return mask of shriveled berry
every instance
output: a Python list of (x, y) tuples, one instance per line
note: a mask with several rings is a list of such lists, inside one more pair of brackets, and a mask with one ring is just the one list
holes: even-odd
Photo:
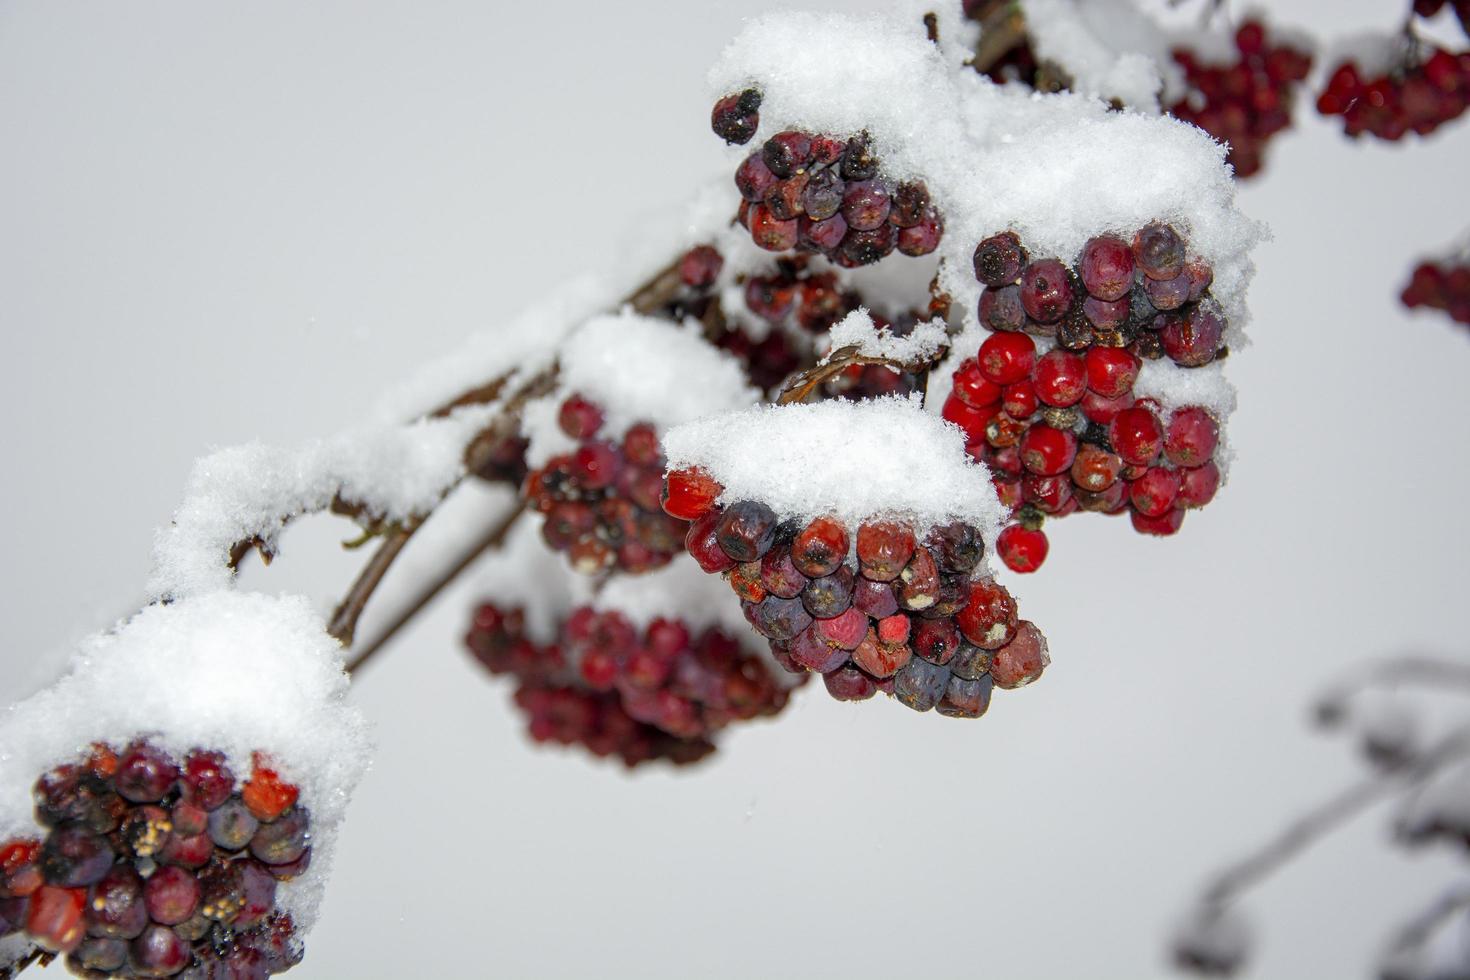
[(879, 521), (861, 525), (857, 534), (856, 551), (862, 576), (875, 581), (888, 582), (898, 577), (912, 556), (915, 548), (915, 540), (912, 530), (908, 526), (892, 522)]
[(127, 962), (129, 946), (126, 941), (119, 939), (91, 937), (83, 940), (68, 958), (67, 964), (76, 973), (78, 968), (103, 974), (110, 974), (121, 969)]
[(170, 832), (164, 845), (158, 852), (156, 858), (161, 863), (178, 865), (185, 868), (196, 869), (205, 865), (213, 854), (214, 842), (206, 831), (201, 833), (187, 836)]
[(830, 169), (812, 174), (802, 192), (802, 204), (804, 212), (815, 221), (822, 221), (835, 215), (841, 208), (846, 188), (839, 176)]
[(998, 536), (996, 546), (997, 552), (1009, 569), (1018, 573), (1034, 573), (1044, 562), (1049, 550), (1049, 543), (1044, 531), (1016, 524), (1006, 527)]
[(808, 578), (796, 567), (789, 547), (777, 545), (768, 551), (761, 561), (761, 583), (768, 593), (784, 598), (794, 598), (799, 595), (808, 582)]
[(839, 522), (829, 517), (820, 517), (811, 521), (798, 534), (791, 544), (791, 560), (799, 572), (813, 578), (831, 574), (844, 562), (849, 550), (849, 539), (847, 529)]
[(299, 792), (297, 787), (285, 781), (275, 769), (264, 764), (261, 756), (257, 755), (254, 760), (252, 775), (241, 789), (241, 799), (253, 815), (264, 821), (273, 820), (296, 802)]
[(1144, 283), (1144, 290), (1150, 304), (1157, 310), (1166, 312), (1178, 309), (1188, 301), (1192, 288), (1192, 281), (1187, 273), (1182, 272), (1172, 279), (1162, 280), (1145, 278)]
[(950, 678), (944, 694), (935, 707), (936, 712), (946, 717), (969, 718), (973, 719), (982, 717), (988, 709), (993, 685), (993, 679), (987, 674), (975, 679), (965, 679), (955, 675)]
[(744, 500), (733, 503), (724, 509), (716, 529), (718, 543), (728, 556), (736, 562), (756, 561), (763, 557), (773, 544), (777, 522), (776, 516), (770, 507), (759, 501)]
[(805, 167), (811, 159), (812, 151), (812, 140), (810, 135), (799, 131), (784, 131), (769, 138), (762, 147), (762, 157), (768, 168), (779, 178), (788, 178)]
[(694, 521), (704, 516), (714, 508), (716, 500), (723, 491), (723, 487), (705, 472), (696, 468), (673, 470), (668, 474), (662, 498), (662, 505), (665, 513), (682, 520)]
[(780, 252), (794, 248), (798, 240), (799, 225), (795, 219), (781, 219), (775, 216), (766, 204), (757, 204), (750, 209), (749, 223), (752, 240), (761, 248), (768, 251)]
[(310, 839), (310, 818), (307, 808), (297, 806), (289, 810), (274, 821), (260, 826), (250, 841), (249, 848), (252, 855), (267, 865), (286, 864), (296, 860), (306, 848)]
[(1036, 356), (1035, 344), (1028, 335), (1015, 333), (999, 333), (989, 337), (982, 343), (977, 358), (981, 372), (989, 380), (998, 385), (1007, 385), (1021, 380), (1029, 376), (1035, 364)]
[(1067, 312), (1073, 301), (1073, 291), (1068, 270), (1063, 263), (1055, 259), (1044, 259), (1033, 262), (1026, 267), (1021, 278), (1021, 300), (1027, 315), (1040, 323), (1055, 323)]
[(951, 619), (921, 619), (914, 630), (910, 645), (917, 656), (936, 664), (948, 664), (959, 647), (961, 640), (959, 629)]
[(1166, 224), (1155, 222), (1146, 226), (1135, 235), (1132, 245), (1133, 254), (1138, 267), (1149, 279), (1164, 280), (1173, 279), (1183, 271), (1185, 260), (1184, 242), (1172, 228)]
[(976, 680), (988, 673), (993, 659), (993, 653), (978, 647), (967, 641), (962, 641), (959, 648), (949, 666), (952, 673), (957, 677), (969, 680)]
[(1177, 532), (1182, 525), (1186, 511), (1178, 507), (1156, 517), (1149, 517), (1133, 510), (1130, 515), (1133, 528), (1140, 533), (1157, 536), (1169, 536)]
[(996, 686), (1006, 689), (1013, 689), (1025, 686), (1039, 678), (1050, 661), (1045, 637), (1031, 621), (1021, 621), (1017, 626), (1014, 638), (1007, 644), (995, 652), (990, 672)]
[(1080, 489), (1094, 493), (1105, 491), (1118, 480), (1124, 466), (1122, 459), (1115, 454), (1095, 445), (1083, 444), (1073, 461), (1070, 471), (1071, 479)]
[(735, 175), (735, 183), (744, 200), (753, 205), (762, 202), (780, 178), (770, 170), (760, 153), (752, 153), (737, 169)]
[(887, 222), (891, 207), (891, 197), (881, 183), (874, 181), (859, 181), (846, 185), (841, 210), (849, 228), (858, 231), (871, 231), (879, 228)]
[(1028, 258), (1017, 236), (1007, 231), (983, 240), (977, 245), (973, 258), (974, 273), (977, 280), (987, 286), (1000, 286), (1017, 283)]
[(775, 596), (768, 596), (762, 602), (745, 606), (751, 611), (752, 625), (763, 635), (770, 639), (783, 640), (790, 639), (811, 625), (812, 618), (798, 599), (785, 599)]
[(965, 638), (978, 647), (987, 650), (995, 650), (1009, 642), (1014, 635), (1017, 622), (1017, 605), (1008, 591), (992, 579), (986, 578), (971, 583), (967, 603), (956, 616), (956, 621)]
[(933, 556), (926, 548), (917, 547), (912, 558), (901, 572), (897, 581), (899, 603), (905, 610), (918, 611), (929, 609), (939, 599), (940, 581), (939, 568)]
[(935, 251), (942, 240), (944, 229), (943, 219), (935, 209), (930, 208), (916, 224), (899, 229), (896, 246), (898, 251), (905, 255), (916, 257), (927, 255)]
[(872, 152), (868, 136), (864, 133), (848, 141), (843, 153), (839, 167), (841, 175), (845, 180), (852, 181), (868, 180), (876, 176), (879, 168), (879, 161), (876, 155)]
[(828, 645), (850, 651), (855, 649), (861, 642), (868, 628), (868, 618), (860, 611), (854, 608), (849, 608), (835, 617), (816, 620), (812, 627), (815, 635)]
[(85, 887), (101, 880), (112, 865), (115, 855), (107, 839), (80, 825), (67, 825), (52, 831), (46, 840), (40, 854), (40, 868), (47, 884), (65, 888)]
[(1130, 392), (1138, 376), (1141, 366), (1140, 360), (1126, 349), (1102, 347), (1094, 347), (1085, 352), (1085, 363), (1088, 389), (1105, 399), (1120, 397)]
[(716, 102), (711, 115), (711, 125), (714, 133), (728, 144), (745, 144), (754, 136), (759, 126), (759, 109), (762, 99), (760, 93), (752, 88), (742, 92), (725, 96)]
[(921, 712), (933, 709), (943, 696), (951, 675), (948, 668), (915, 656), (894, 675), (894, 696), (907, 707)]
[(688, 552), (705, 573), (716, 574), (730, 570), (738, 563), (724, 551), (719, 542), (717, 529), (723, 516), (723, 511), (718, 509), (708, 511), (691, 525), (686, 535), (685, 546)]
[(875, 630), (869, 629), (861, 643), (851, 654), (853, 663), (872, 676), (879, 678), (891, 677), (908, 662), (912, 655), (912, 650), (904, 640), (884, 642)]
[(39, 863), (42, 845), (39, 841), (24, 839), (7, 841), (0, 848), (0, 897), (23, 897), (32, 893), (44, 883)]
[(1128, 244), (1116, 236), (1104, 235), (1089, 240), (1083, 249), (1079, 266), (1080, 277), (1089, 294), (1103, 301), (1117, 301), (1127, 295), (1132, 286), (1134, 269), (1134, 257)]
[(1107, 302), (1088, 295), (1082, 305), (1082, 312), (1087, 322), (1097, 329), (1112, 330), (1122, 327), (1130, 317), (1132, 305), (1127, 297), (1111, 302)]
[(799, 222), (799, 241), (825, 253), (831, 253), (841, 245), (848, 231), (848, 226), (841, 214), (834, 214), (829, 217), (814, 221), (804, 218)]
[(977, 528), (962, 521), (956, 521), (933, 528), (925, 540), (932, 552), (941, 572), (956, 573), (967, 573), (973, 570), (984, 557), (984, 542)]
[(811, 579), (801, 594), (802, 603), (809, 613), (820, 620), (840, 615), (851, 606), (854, 587), (854, 576), (851, 568), (844, 565), (837, 568), (832, 574)]
[(1022, 330), (1027, 327), (1029, 322), (1025, 308), (1021, 300), (1021, 291), (1018, 285), (1007, 285), (1002, 287), (988, 287), (982, 292), (978, 309), (979, 321), (988, 329), (999, 332), (1014, 332)]

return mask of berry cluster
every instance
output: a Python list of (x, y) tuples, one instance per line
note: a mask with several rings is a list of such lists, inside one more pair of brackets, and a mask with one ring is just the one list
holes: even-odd
[(665, 565), (681, 549), (685, 526), (662, 512), (659, 505), (665, 463), (656, 429), (647, 423), (631, 426), (619, 441), (595, 438), (604, 425), (604, 414), (597, 405), (574, 393), (562, 402), (557, 422), (563, 433), (581, 443), (573, 453), (555, 456), (528, 475), (522, 486), (522, 497), (546, 518), (541, 528), (544, 540), (554, 550), (566, 552), (573, 568), (588, 575), (613, 568), (639, 574)]
[(48, 828), (43, 840), (12, 840), (0, 845), (0, 936), (21, 930), (44, 951), (67, 955), (68, 968), (84, 977), (262, 978), (287, 970), (301, 959), (290, 916), (275, 910), (276, 884), (302, 874), (310, 860), (310, 814), (296, 803), (298, 792), (257, 756), (250, 779), (239, 787), (223, 756), (213, 752), (193, 751), (179, 764), (151, 744), (139, 742), (118, 753), (101, 744), (81, 763), (61, 765), (41, 777), (35, 788), (36, 819)]
[(1401, 294), (1402, 303), (1409, 308), (1425, 307), (1447, 312), (1456, 321), (1470, 326), (1470, 261), (1462, 260), (1456, 263), (1423, 262), (1414, 269), (1411, 280)]
[(712, 734), (731, 723), (779, 713), (789, 696), (760, 661), (741, 650), (738, 642), (715, 628), (695, 634), (679, 619), (654, 619), (641, 634), (623, 614), (584, 607), (574, 611), (562, 626), (557, 642), (542, 647), (526, 637), (522, 611), (487, 603), (478, 608), (466, 641), (470, 650), (491, 673), (512, 675), (519, 681), (515, 702), (529, 715), (529, 730), (535, 740), (584, 745), (597, 756), (618, 755), (628, 766), (664, 757), (678, 764), (697, 761), (714, 750)]
[(1007, 231), (980, 241), (973, 256), (975, 278), (984, 286), (978, 309), (980, 323), (992, 332), (1021, 332), (1052, 338), (1065, 350), (1080, 351), (1093, 347), (1126, 348), (1141, 358), (1154, 359), (1167, 356), (1183, 367), (1201, 367), (1220, 355), (1227, 320), (1209, 292), (1214, 273), (1206, 262), (1187, 259), (1187, 243), (1170, 225), (1154, 222), (1137, 231), (1130, 242), (1112, 234), (1090, 238), (1072, 267), (1057, 258), (1032, 259), (1017, 235)]
[(1354, 137), (1367, 133), (1384, 140), (1397, 141), (1410, 132), (1425, 136), (1461, 115), (1470, 104), (1470, 52), (1455, 53), (1433, 47), (1426, 58), (1415, 44), (1406, 53), (1402, 61), (1387, 72), (1366, 79), (1352, 60), (1339, 65), (1332, 73), (1326, 88), (1318, 97), (1317, 108), (1322, 115), (1342, 115), (1346, 134)]
[(1198, 126), (1229, 146), (1229, 159), (1238, 177), (1250, 177), (1261, 169), (1265, 146), (1272, 136), (1290, 126), (1295, 87), (1306, 78), (1311, 66), (1311, 54), (1285, 43), (1272, 43), (1259, 20), (1246, 20), (1235, 33), (1237, 59), (1228, 65), (1206, 64), (1189, 49), (1176, 49), (1172, 56), (1184, 71), (1189, 89), (1185, 97), (1168, 109), (1173, 116)]
[(701, 470), (687, 469), (669, 473), (664, 506), (673, 515), (693, 520), (686, 546), (705, 572), (726, 575), (753, 627), (767, 638), (777, 660), (791, 673), (820, 672), (831, 695), (840, 700), (866, 700), (882, 690), (919, 712), (934, 709), (947, 716), (977, 718), (986, 712), (993, 687), (1018, 688), (1038, 678), (1049, 661), (1045, 638), (1031, 622), (1018, 620), (1016, 603), (1007, 590), (988, 578), (973, 579), (985, 549), (977, 529), (959, 522), (932, 529), (920, 540), (912, 528), (899, 522), (874, 521), (860, 525), (854, 534), (838, 520), (782, 521), (767, 505), (753, 499), (717, 506), (722, 487)]
[[(914, 257), (934, 252), (943, 235), (943, 221), (922, 181), (893, 184), (879, 176), (880, 163), (865, 134), (844, 138), (786, 130), (771, 137), (736, 169), (735, 182), (743, 200), (737, 217), (759, 247), (776, 252), (795, 250), (822, 254), (841, 267), (850, 268), (873, 264), (896, 250)], [(712, 115), (712, 128), (729, 143), (745, 144), (758, 130), (760, 97), (753, 89), (718, 100)]]
[[(1186, 510), (1206, 505), (1218, 489), (1220, 475), (1214, 457), (1219, 441), (1219, 423), (1203, 407), (1187, 406), (1162, 419), (1157, 405), (1133, 392), (1144, 358), (1167, 355), (1184, 368), (1208, 364), (1220, 352), (1225, 320), (1208, 294), (1209, 267), (1186, 261), (1183, 241), (1168, 225), (1152, 224), (1139, 231), (1130, 244), (1106, 234), (1088, 241), (1074, 269), (1053, 258), (1030, 262), (1016, 237), (1008, 233), (984, 240), (975, 252), (975, 273), (986, 288), (980, 303), (980, 320), (995, 332), (956, 369), (943, 416), (966, 432), (970, 454), (990, 468), (999, 496), (1018, 518), (997, 539), (998, 555), (1015, 572), (1034, 572), (1045, 559), (1049, 545), (1041, 526), (1044, 516), (1064, 516), (1079, 510), (1129, 514), (1140, 533), (1167, 535), (1179, 530)], [(1042, 354), (1028, 332), (1056, 337), (1057, 346)]]

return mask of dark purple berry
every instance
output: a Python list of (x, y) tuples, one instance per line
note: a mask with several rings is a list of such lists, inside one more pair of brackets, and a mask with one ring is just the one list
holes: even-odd
[(192, 873), (178, 866), (164, 866), (155, 870), (144, 887), (144, 898), (148, 913), (154, 922), (172, 926), (184, 922), (193, 916), (199, 904), (201, 892), (199, 882)]
[(137, 937), (148, 923), (148, 915), (144, 900), (144, 882), (130, 862), (120, 862), (112, 867), (103, 878), (92, 887), (86, 906), (86, 915), (89, 934), (126, 940)]
[(1173, 279), (1184, 270), (1185, 256), (1185, 246), (1179, 235), (1168, 225), (1156, 222), (1146, 226), (1135, 235), (1132, 245), (1132, 251), (1138, 267), (1148, 278), (1162, 280)]
[(951, 677), (942, 698), (936, 706), (938, 713), (947, 717), (970, 718), (978, 718), (984, 715), (989, 706), (993, 683), (992, 678), (987, 674), (975, 680), (968, 680), (955, 675)]
[(1191, 280), (1187, 274), (1182, 273), (1172, 279), (1163, 280), (1150, 278), (1144, 278), (1144, 291), (1150, 303), (1155, 309), (1166, 312), (1177, 309), (1188, 301), (1191, 288)]
[(841, 666), (848, 660), (848, 651), (840, 647), (831, 645), (819, 636), (814, 628), (809, 627), (792, 639), (787, 649), (792, 660), (807, 670), (819, 673), (825, 673)]
[(103, 974), (111, 974), (121, 969), (127, 961), (129, 946), (125, 940), (109, 938), (88, 937), (68, 957), (68, 967), (73, 966)]
[(908, 228), (917, 225), (923, 220), (931, 202), (930, 195), (923, 181), (899, 183), (892, 196), (889, 220), (899, 228)]
[(878, 687), (876, 682), (861, 671), (853, 667), (846, 667), (823, 674), (823, 681), (830, 695), (836, 700), (847, 701), (863, 701), (871, 698), (877, 693)]
[(966, 641), (962, 640), (954, 657), (948, 666), (957, 677), (969, 680), (976, 680), (988, 673), (993, 659), (993, 652), (984, 650)]
[(846, 220), (838, 213), (819, 221), (801, 220), (799, 228), (799, 242), (808, 245), (813, 249), (825, 253), (832, 252), (840, 246), (848, 231)]
[(872, 179), (878, 173), (879, 161), (871, 151), (867, 134), (861, 134), (848, 142), (842, 157), (840, 167), (841, 176), (847, 181), (862, 181)]
[(935, 707), (945, 692), (951, 675), (947, 667), (938, 665), (916, 656), (897, 672), (894, 678), (894, 696), (906, 706), (918, 711), (928, 711)]
[(711, 122), (713, 132), (728, 144), (745, 144), (754, 136), (759, 126), (759, 109), (762, 100), (760, 93), (751, 88), (739, 93), (726, 96), (717, 101), (712, 111)]
[(987, 287), (982, 293), (979, 305), (979, 317), (982, 324), (988, 329), (999, 332), (1014, 332), (1022, 330), (1028, 323), (1027, 313), (1021, 299), (1021, 288), (1015, 285), (1007, 285), (1000, 287)]
[(735, 180), (737, 188), (745, 200), (754, 203), (762, 202), (780, 179), (768, 167), (759, 153), (753, 153), (736, 169)]
[(89, 886), (103, 879), (112, 865), (115, 855), (106, 838), (93, 833), (88, 828), (78, 825), (67, 825), (52, 831), (42, 847), (40, 866), (45, 881), (49, 884), (65, 888), (76, 888)]
[(899, 609), (897, 597), (891, 583), (875, 581), (861, 576), (856, 579), (854, 587), (853, 606), (875, 620), (887, 618), (897, 613)]
[(935, 664), (946, 665), (951, 661), (960, 644), (960, 632), (951, 619), (924, 619), (919, 622), (913, 633), (911, 644), (916, 655)]
[(935, 558), (941, 571), (956, 573), (968, 573), (978, 566), (984, 555), (984, 541), (975, 527), (962, 521), (955, 521), (935, 528), (928, 535), (926, 542), (934, 551)]
[(758, 501), (745, 500), (735, 502), (726, 507), (716, 527), (716, 538), (722, 550), (734, 561), (741, 563), (759, 560), (769, 551), (774, 541), (777, 519), (771, 508)]
[(819, 619), (827, 619), (838, 615), (851, 607), (854, 587), (854, 575), (851, 569), (845, 565), (840, 567), (832, 574), (811, 579), (801, 595), (802, 604), (812, 616)]
[(828, 169), (812, 174), (802, 193), (802, 203), (805, 213), (814, 221), (821, 221), (837, 214), (842, 205), (846, 188), (844, 183), (832, 170)]
[(309, 811), (299, 806), (288, 811), (271, 823), (263, 824), (256, 832), (249, 844), (251, 854), (267, 865), (286, 864), (296, 860), (305, 850), (310, 837)]
[(208, 834), (215, 844), (225, 851), (238, 851), (247, 846), (259, 826), (259, 822), (239, 798), (235, 797), (229, 800), (211, 813), (209, 820)]
[(119, 759), (114, 780), (115, 789), (123, 798), (136, 803), (149, 803), (161, 800), (173, 786), (180, 772), (164, 752), (148, 744), (136, 744), (129, 747)]
[(854, 267), (873, 264), (892, 252), (896, 243), (896, 229), (886, 223), (875, 229), (867, 231), (849, 230), (839, 248), (839, 255)]
[(768, 596), (759, 603), (745, 605), (752, 624), (762, 635), (774, 640), (789, 640), (811, 625), (812, 619), (799, 599), (784, 599), (774, 596)]
[(1014, 284), (1018, 281), (1026, 264), (1027, 256), (1017, 237), (1008, 231), (981, 241), (974, 252), (973, 263), (975, 276), (978, 281), (987, 286), (1002, 286)]
[(804, 168), (811, 159), (812, 149), (812, 140), (809, 135), (798, 131), (784, 131), (768, 139), (762, 149), (762, 156), (769, 170), (779, 178), (788, 178)]
[(150, 926), (131, 943), (131, 955), (135, 970), (143, 976), (171, 976), (180, 972), (190, 963), (192, 956), (191, 946), (167, 926), (154, 924)]
[(859, 231), (869, 231), (879, 228), (887, 221), (891, 207), (891, 199), (886, 189), (877, 181), (858, 181), (847, 185), (843, 198), (841, 211), (850, 228)]

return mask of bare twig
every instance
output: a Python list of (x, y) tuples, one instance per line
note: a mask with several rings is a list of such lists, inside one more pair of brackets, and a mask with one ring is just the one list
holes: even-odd
[(1235, 900), (1245, 891), (1271, 875), (1308, 847), (1376, 802), (1421, 784), (1446, 765), (1462, 758), (1470, 751), (1470, 728), (1460, 728), (1412, 764), (1396, 770), (1375, 775), (1338, 792), (1290, 823), (1283, 831), (1253, 853), (1220, 872), (1204, 891), (1203, 901), (1206, 905), (1223, 906)]
[(337, 608), (328, 626), (328, 633), (339, 641), (345, 647), (350, 647), (353, 642), (357, 623), (369, 600), (396, 559), (417, 529), (421, 520), (397, 526), (385, 535), (382, 543), (369, 560)]
[(1470, 882), (1460, 882), (1439, 895), (1430, 905), (1422, 909), (1398, 928), (1389, 943), (1385, 955), (1385, 960), (1398, 955), (1409, 954), (1424, 944), (1442, 924), (1455, 914), (1470, 908)]
[(463, 572), (480, 557), (491, 549), (500, 545), (524, 511), (524, 504), (519, 504), (500, 521), (493, 525), (452, 563), (444, 569), (419, 592), (390, 623), (369, 641), (364, 644), (346, 667), (348, 674), (354, 674), (385, 646)]
[(1411, 654), (1377, 661), (1356, 669), (1349, 675), (1326, 690), (1314, 703), (1314, 711), (1320, 724), (1334, 725), (1346, 714), (1348, 701), (1361, 692), (1374, 688), (1424, 687), (1436, 691), (1470, 694), (1470, 663), (1461, 663), (1420, 655)]
[(908, 364), (879, 357), (866, 356), (859, 353), (860, 348), (854, 345), (842, 348), (832, 352), (820, 363), (791, 377), (787, 382), (776, 402), (783, 405), (801, 402), (807, 398), (817, 386), (841, 373), (849, 367), (856, 365), (875, 365), (884, 366), (903, 373), (925, 374), (924, 384), (927, 384), (927, 371), (934, 361), (930, 360), (917, 364)]

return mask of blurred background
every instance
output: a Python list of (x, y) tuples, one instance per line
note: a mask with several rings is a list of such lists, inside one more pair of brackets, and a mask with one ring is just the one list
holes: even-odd
[[(779, 720), (734, 731), (711, 762), (693, 770), (636, 772), (527, 744), (503, 684), (489, 682), (459, 646), (476, 592), (458, 587), (360, 679), (354, 695), (376, 723), (380, 750), (344, 831), (325, 913), (295, 976), (883, 977), (923, 968), (1030, 978), (1166, 976), (1165, 935), (1203, 876), (1360, 771), (1348, 748), (1307, 730), (1309, 697), (1353, 663), (1410, 647), (1463, 658), (1466, 514), (1455, 502), (1470, 475), (1464, 426), (1470, 337), (1441, 314), (1407, 315), (1395, 298), (1417, 256), (1445, 250), (1470, 225), (1470, 123), (1463, 119), (1426, 140), (1355, 145), (1301, 104), (1296, 128), (1272, 143), (1265, 175), (1241, 188), (1241, 206), (1275, 233), (1257, 252), (1251, 347), (1229, 361), (1241, 404), (1229, 427), (1237, 455), (1228, 487), (1173, 540), (1146, 539), (1100, 518), (1057, 525), (1045, 573), (1015, 584), (1025, 612), (1047, 630), (1055, 664), (1035, 689), (1002, 696), (976, 725), (918, 716), (894, 704), (841, 705), (810, 689)], [(790, 3), (683, 0), (545, 4), (310, 2), (100, 4), (0, 1), (0, 412), (3, 416), (0, 701), (25, 696), (56, 673), (73, 641), (137, 606), (155, 527), (167, 522), (195, 456), (246, 439), (295, 444), (348, 425), (413, 367), (552, 293), (569, 275), (613, 268), (650, 219), (730, 167), (709, 126), (705, 70), (746, 17)], [(1252, 977), (1365, 976), (1388, 930), (1458, 872), (1453, 855), (1390, 850), (1379, 810), (1312, 852), (1246, 904), (1261, 934)], [(275, 568), (247, 572), (248, 587), (306, 591), (329, 608), (360, 560), (335, 548), (348, 526), (319, 522), (292, 533)], [(1384, 0), (1279, 0), (1271, 19), (1325, 36), (1398, 26), (1408, 5)], [(828, 0), (826, 9), (879, 9), (879, 1)]]

